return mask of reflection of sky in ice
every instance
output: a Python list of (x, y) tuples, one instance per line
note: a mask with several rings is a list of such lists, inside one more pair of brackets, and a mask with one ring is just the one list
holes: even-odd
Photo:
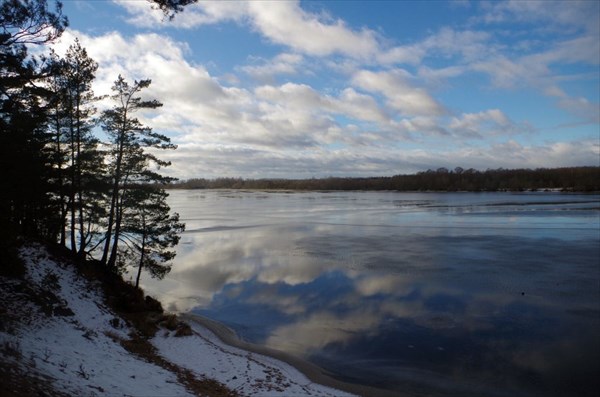
[(448, 394), (449, 390), (465, 395), (542, 395), (597, 392), (600, 355), (600, 252), (600, 197), (587, 195), (535, 194), (333, 193), (268, 193), (216, 191), (171, 191), (171, 204), (187, 224), (171, 274), (162, 282), (146, 281), (146, 287), (173, 309), (198, 312), (231, 326), (245, 339), (303, 356), (347, 379), (393, 389)]

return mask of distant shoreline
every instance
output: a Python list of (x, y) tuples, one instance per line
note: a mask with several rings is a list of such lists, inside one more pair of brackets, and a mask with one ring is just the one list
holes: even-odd
[(344, 382), (334, 378), (323, 369), (318, 366), (300, 358), (290, 354), (264, 346), (259, 345), (246, 342), (240, 339), (235, 332), (223, 324), (216, 321), (200, 315), (188, 312), (177, 315), (186, 321), (195, 323), (215, 334), (224, 344), (254, 353), (271, 357), (292, 366), (307, 377), (311, 381), (318, 384), (361, 396), (384, 397), (402, 397), (397, 391), (379, 389), (372, 387)]
[(186, 190), (209, 191), (230, 191), (253, 192), (276, 193), (309, 193), (313, 192), (322, 193), (351, 192), (380, 192), (403, 193), (416, 193), (420, 194), (435, 193), (476, 193), (480, 194), (493, 193), (536, 194), (563, 194), (567, 195), (571, 194), (580, 195), (596, 195), (600, 194), (600, 190), (590, 191), (565, 190), (554, 188), (523, 190), (518, 191), (514, 190), (454, 190), (450, 191), (446, 190), (406, 190), (384, 189), (299, 189), (277, 188), (248, 188), (226, 187), (219, 188), (205, 187), (186, 188), (167, 185), (163, 188), (166, 190)]
[(271, 178), (251, 179), (224, 177), (212, 179), (193, 178), (160, 186), (166, 189), (232, 189), (310, 191), (360, 191), (439, 192), (516, 192), (539, 191), (568, 192), (600, 192), (600, 166), (582, 166), (578, 167), (523, 169), (490, 169), (483, 171), (458, 167), (452, 170), (442, 168), (411, 174), (388, 176), (362, 177), (333, 177), (302, 179)]

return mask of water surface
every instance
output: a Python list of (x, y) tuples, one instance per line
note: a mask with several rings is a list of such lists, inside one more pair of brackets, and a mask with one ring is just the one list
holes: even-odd
[(599, 389), (600, 351), (600, 196), (550, 193), (479, 193), (312, 192), (304, 193), (186, 190), (173, 190), (169, 201), (187, 225), (171, 274), (161, 283), (146, 279), (144, 287), (160, 297), (171, 310), (191, 311), (221, 322), (235, 330), (244, 340), (292, 353), (320, 365), (341, 380), (419, 395), (508, 396), (596, 395)]

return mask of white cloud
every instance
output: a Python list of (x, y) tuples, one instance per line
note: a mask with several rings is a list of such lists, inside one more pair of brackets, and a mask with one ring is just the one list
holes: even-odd
[(455, 66), (451, 66), (442, 68), (435, 69), (425, 66), (419, 67), (418, 72), (418, 76), (422, 79), (429, 84), (438, 85), (442, 84), (448, 79), (452, 78), (457, 77), (463, 74), (467, 71), (467, 67), (460, 65)]
[(442, 152), (425, 154), (425, 156), (437, 157), (439, 164), (457, 164), (465, 168), (485, 169), (490, 168), (533, 168), (548, 167), (548, 163), (553, 167), (581, 166), (594, 164), (598, 164), (598, 159), (600, 155), (600, 145), (597, 140), (573, 141), (553, 142), (541, 145), (524, 145), (512, 139), (485, 147), (470, 147)]
[[(530, 75), (525, 65), (513, 61), (503, 56), (498, 56), (498, 57), (475, 63), (471, 65), (472, 70), (482, 72), (488, 74), (492, 79), (493, 84), (497, 87), (502, 88), (513, 88), (520, 80), (527, 80)], [(535, 67), (538, 71), (542, 66), (544, 76), (546, 73), (546, 68), (542, 65), (535, 65)]]
[(403, 119), (395, 123), (397, 127), (414, 135), (417, 134), (428, 136), (449, 136), (450, 133), (442, 123), (440, 119), (436, 117), (422, 116), (418, 116), (416, 117)]
[(466, 30), (464, 31), (457, 31), (450, 28), (444, 27), (434, 34), (425, 39), (420, 45), (428, 51), (431, 55), (438, 56), (442, 55), (448, 57), (459, 55), (466, 61), (471, 61), (482, 58), (488, 57), (495, 49), (489, 44), (490, 34), (486, 32)]
[(438, 146), (436, 150), (426, 145), (414, 149), (403, 148), (400, 144), (387, 147), (363, 146), (359, 148), (338, 149), (323, 147), (299, 150), (292, 148), (252, 148), (244, 145), (228, 144), (221, 145), (193, 143), (180, 145), (178, 150), (167, 153), (169, 159), (173, 161), (173, 172), (182, 177), (201, 177), (240, 176), (248, 178), (303, 178), (335, 176), (376, 176), (409, 173), (442, 167), (452, 168), (458, 166), (483, 170), (490, 168), (527, 168), (576, 166), (597, 164), (600, 153), (600, 146), (597, 139), (581, 141), (558, 141), (540, 145), (525, 145), (512, 139), (493, 144), (484, 144), (474, 147), (468, 146), (460, 148)]
[[(353, 29), (342, 21), (303, 10), (298, 2), (203, 2), (186, 8), (172, 23), (185, 28), (231, 20), (254, 30), (271, 42), (284, 46), (284, 52), (271, 58), (250, 58), (251, 63), (221, 77), (213, 76), (205, 66), (190, 62), (192, 55), (188, 45), (162, 34), (150, 33), (127, 36), (114, 32), (94, 37), (68, 30), (56, 48), (65, 48), (77, 34), (92, 57), (101, 63), (95, 88), (98, 94), (106, 94), (119, 72), (129, 79), (151, 78), (153, 82), (148, 94), (166, 104), (154, 114), (146, 114), (145, 122), (170, 134), (179, 145), (179, 150), (163, 154), (174, 163), (169, 172), (178, 177), (221, 176), (270, 177), (304, 177), (338, 175), (388, 175), (444, 166), (449, 167), (460, 165), (467, 168), (552, 166), (594, 164), (598, 157), (598, 145), (593, 142), (560, 142), (525, 145), (517, 141), (518, 135), (531, 132), (532, 127), (525, 123), (514, 121), (496, 105), (489, 110), (458, 109), (454, 116), (429, 90), (445, 88), (445, 81), (476, 71), (488, 75), (497, 89), (532, 87), (556, 100), (556, 105), (587, 121), (598, 122), (598, 107), (591, 99), (569, 93), (562, 86), (558, 66), (572, 63), (598, 65), (599, 42), (590, 34), (547, 43), (542, 51), (516, 57), (497, 43), (491, 33), (443, 28), (418, 42), (392, 47), (373, 31)], [(121, 2), (134, 18), (131, 22), (155, 27), (161, 23), (162, 14), (152, 11), (146, 2)], [(320, 79), (323, 65), (336, 72), (334, 84), (321, 88), (314, 81)], [(410, 64), (412, 72), (396, 67), (396, 63)], [(289, 83), (277, 85), (277, 81), (283, 74)], [(260, 85), (245, 77), (244, 73), (255, 78)], [(472, 138), (477, 138), (477, 147), (471, 147)], [(513, 141), (502, 142), (510, 134)]]
[(556, 86), (550, 86), (545, 91), (546, 95), (558, 98), (558, 105), (562, 108), (572, 113), (577, 115), (586, 122), (595, 123), (600, 123), (600, 106), (596, 103), (591, 103), (587, 98), (581, 97), (572, 97)]
[[(600, 41), (590, 36), (585, 36), (570, 40), (556, 43), (545, 51), (511, 59), (503, 55), (497, 56), (486, 60), (475, 62), (470, 65), (471, 70), (488, 74), (492, 80), (493, 85), (498, 88), (511, 89), (518, 87), (528, 87), (533, 88), (546, 95), (560, 99), (556, 104), (561, 108), (578, 117), (589, 122), (598, 122), (598, 104), (582, 97), (573, 97), (557, 86), (561, 81), (568, 80), (570, 76), (564, 76), (555, 71), (558, 65), (581, 64), (596, 67), (600, 64)], [(597, 84), (597, 73), (594, 84)], [(580, 79), (579, 75), (573, 78)]]
[(222, 94), (220, 87), (214, 82), (203, 67), (193, 66), (184, 61), (184, 55), (188, 50), (187, 45), (153, 33), (136, 35), (132, 37), (125, 37), (116, 32), (111, 32), (104, 35), (92, 37), (76, 31), (67, 30), (58, 42), (53, 46), (59, 54), (64, 53), (67, 47), (78, 37), (90, 56), (99, 63), (99, 68), (94, 86), (98, 94), (108, 94), (114, 81), (120, 73), (131, 79), (138, 79), (149, 78), (158, 80), (151, 89), (170, 96), (181, 97), (183, 101), (189, 101), (204, 96), (213, 96)]
[(600, 22), (598, 18), (599, 7), (598, 2), (594, 1), (581, 0), (561, 1), (507, 0), (509, 1), (482, 3), (485, 12), (482, 19), (488, 23), (498, 23), (509, 22), (513, 23), (516, 21), (527, 23), (540, 22), (544, 23), (546, 27), (553, 27), (559, 29), (566, 29), (579, 30), (584, 29), (591, 33), (597, 33)]
[(268, 101), (281, 107), (292, 114), (298, 111), (306, 112), (315, 114), (326, 113), (340, 114), (359, 121), (377, 122), (384, 125), (390, 122), (390, 119), (380, 107), (374, 98), (368, 95), (358, 93), (353, 88), (347, 88), (342, 91), (338, 97), (334, 97), (327, 95), (322, 95), (310, 86), (302, 84), (287, 83), (279, 87), (269, 86), (261, 86), (256, 89), (257, 98)]
[(248, 2), (253, 27), (274, 43), (282, 44), (294, 49), (311, 55), (322, 56), (334, 54), (341, 54), (352, 57), (366, 59), (376, 52), (378, 45), (374, 32), (366, 29), (359, 31), (353, 31), (341, 20), (331, 20), (303, 11), (298, 1), (273, 1), (269, 2)]
[[(145, 95), (157, 98), (164, 103), (164, 107), (155, 112), (155, 116), (146, 115), (146, 122), (178, 131), (183, 135), (180, 139), (185, 141), (242, 143), (270, 147), (292, 146), (297, 147), (313, 146), (319, 133), (326, 132), (333, 124), (325, 114), (318, 114), (308, 98), (291, 110), (289, 102), (285, 108), (281, 105), (262, 102), (253, 93), (241, 88), (224, 86), (201, 65), (192, 65), (184, 59), (185, 45), (156, 34), (141, 34), (127, 39), (116, 33), (111, 34), (92, 38), (81, 34), (82, 44), (88, 48), (91, 58), (102, 58), (96, 90), (99, 94), (107, 94), (118, 73), (122, 73), (128, 79), (150, 78), (153, 82)], [(72, 38), (76, 33), (68, 32), (63, 39), (63, 44)]]
[[(276, 76), (281, 74), (294, 75), (299, 73), (304, 60), (302, 55), (290, 53), (282, 53), (269, 60), (261, 59), (259, 64), (247, 65), (240, 68), (243, 72), (248, 74), (257, 80), (263, 83), (274, 83)], [(304, 69), (302, 72), (306, 72)]]
[(125, 8), (131, 16), (128, 20), (128, 22), (139, 27), (152, 28), (169, 25), (184, 28), (189, 28), (231, 20), (234, 21), (241, 21), (247, 16), (247, 9), (246, 4), (242, 2), (226, 1), (202, 1), (195, 5), (187, 6), (185, 12), (179, 13), (173, 21), (166, 18), (163, 12), (156, 7), (153, 7), (146, 1), (112, 0), (117, 4)]
[(590, 35), (586, 35), (568, 40), (556, 42), (549, 50), (528, 56), (523, 58), (523, 61), (529, 64), (541, 63), (547, 65), (558, 63), (566, 64), (585, 63), (592, 65), (600, 65), (600, 43), (598, 36)]
[(381, 50), (377, 55), (377, 60), (384, 64), (399, 64), (404, 63), (414, 65), (420, 64), (427, 52), (423, 46), (417, 45), (409, 45), (405, 46), (398, 46), (388, 49)]
[(458, 31), (448, 28), (444, 28), (419, 43), (409, 45), (391, 46), (374, 31), (366, 28), (355, 30), (348, 26), (343, 20), (331, 18), (327, 15), (311, 13), (301, 8), (299, 0), (289, 1), (252, 1), (248, 2), (202, 1), (189, 6), (172, 21), (167, 21), (159, 10), (153, 9), (144, 2), (133, 2), (122, 0), (114, 0), (118, 4), (123, 6), (132, 17), (127, 20), (137, 26), (149, 28), (160, 26), (167, 26), (188, 29), (203, 25), (231, 21), (248, 26), (273, 43), (285, 46), (298, 53), (319, 57), (339, 55), (369, 63), (375, 61), (385, 64), (420, 64), (426, 55), (451, 56), (459, 54), (469, 59), (481, 57), (490, 52), (486, 43), (489, 37), (488, 33), (475, 31)]
[(368, 121), (376, 122), (383, 126), (391, 122), (390, 117), (379, 105), (373, 97), (356, 92), (353, 88), (345, 88), (338, 98), (330, 101), (330, 107), (336, 111), (354, 119)]
[[(187, 7), (185, 12), (177, 15), (174, 21), (170, 21), (171, 26), (190, 28), (206, 24), (212, 24), (224, 21), (234, 21), (248, 24), (256, 31), (275, 44), (283, 45), (305, 54), (320, 56), (339, 54), (356, 58), (367, 59), (377, 53), (378, 43), (375, 32), (367, 29), (355, 31), (350, 28), (341, 20), (333, 20), (328, 17), (307, 12), (300, 7), (299, 1), (271, 1), (239, 2), (217, 1), (201, 1)], [(128, 21), (138, 26), (150, 27), (166, 23), (160, 11), (151, 9), (147, 3), (116, 0), (118, 4), (124, 7), (132, 16)]]
[(374, 72), (366, 70), (362, 70), (356, 73), (352, 79), (353, 84), (362, 89), (371, 92), (383, 94), (386, 99), (388, 106), (405, 116), (415, 116), (419, 115), (434, 116), (444, 114), (447, 110), (440, 104), (423, 89), (411, 86), (408, 82), (410, 75), (405, 71), (400, 69), (390, 71)]
[(481, 138), (492, 135), (500, 135), (513, 134), (527, 132), (532, 132), (532, 127), (527, 123), (518, 124), (511, 120), (499, 109), (491, 109), (477, 113), (464, 113), (459, 117), (453, 117), (450, 122), (449, 129), (459, 136), (471, 138)]
[(490, 44), (490, 34), (485, 32), (468, 30), (460, 31), (445, 27), (430, 35), (421, 41), (413, 44), (393, 47), (388, 49), (380, 47), (377, 56), (377, 61), (383, 64), (395, 64), (404, 63), (414, 65), (418, 65), (422, 64), (423, 60), (428, 57), (435, 58), (452, 58), (457, 56), (461, 56), (461, 62), (468, 62), (487, 57), (496, 50)]

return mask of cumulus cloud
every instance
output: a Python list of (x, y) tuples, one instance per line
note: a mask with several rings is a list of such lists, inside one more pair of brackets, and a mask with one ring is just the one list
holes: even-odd
[(221, 86), (212, 78), (203, 66), (193, 66), (184, 60), (184, 54), (187, 50), (187, 44), (153, 33), (136, 35), (132, 37), (125, 37), (115, 31), (99, 36), (91, 36), (75, 31), (67, 30), (54, 47), (58, 53), (63, 53), (76, 37), (80, 38), (82, 45), (87, 48), (89, 55), (100, 64), (98, 75), (95, 83), (96, 91), (102, 94), (107, 94), (118, 74), (123, 74), (128, 78), (138, 79), (149, 78), (155, 81), (152, 87), (153, 93), (160, 94), (161, 98), (166, 98), (183, 102), (198, 101), (222, 97), (224, 92)]
[(405, 116), (428, 115), (443, 115), (446, 111), (443, 106), (434, 99), (425, 89), (412, 86), (409, 82), (410, 74), (404, 70), (399, 69), (388, 71), (375, 72), (367, 70), (362, 70), (356, 73), (352, 79), (353, 84), (362, 89), (367, 91), (381, 94), (386, 98), (388, 106)]
[[(150, 34), (127, 37), (114, 33), (92, 37), (68, 30), (56, 48), (64, 50), (76, 34), (93, 57), (101, 60), (96, 89), (97, 94), (107, 94), (118, 72), (130, 78), (150, 78), (154, 80), (148, 95), (159, 99), (166, 105), (151, 115), (146, 115), (148, 124), (172, 135), (179, 150), (160, 154), (174, 164), (168, 172), (183, 178), (200, 176), (295, 177), (361, 175), (366, 176), (413, 172), (432, 167), (454, 165), (478, 168), (517, 166), (574, 165), (593, 164), (598, 158), (598, 143), (558, 142), (543, 146), (523, 146), (515, 141), (458, 149), (449, 146), (446, 150), (405, 149), (404, 144), (411, 134), (449, 139), (453, 136), (472, 137), (490, 135), (498, 137), (527, 131), (527, 124), (514, 122), (499, 109), (457, 115), (444, 121), (444, 108), (423, 90), (409, 85), (411, 75), (401, 70), (381, 72), (360, 71), (353, 76), (352, 83), (372, 96), (349, 86), (334, 95), (321, 93), (307, 84), (287, 83), (279, 86), (265, 85), (249, 90), (233, 86), (224, 86), (201, 65), (193, 65), (186, 61), (187, 46), (160, 35)], [(570, 106), (569, 97), (557, 89), (551, 92)], [(387, 106), (382, 106), (374, 95), (380, 95)]]
[[(306, 12), (300, 6), (299, 1), (228, 2), (219, 1), (202, 1), (186, 7), (186, 12), (178, 15), (171, 26), (188, 28), (225, 21), (234, 21), (247, 24), (254, 30), (275, 44), (284, 45), (302, 53), (318, 56), (337, 54), (366, 59), (376, 53), (378, 46), (377, 36), (374, 31), (363, 29), (359, 31), (352, 30), (341, 20)], [(116, 0), (133, 16), (128, 20), (137, 26), (150, 27), (164, 23), (164, 17), (158, 10), (152, 9), (145, 3)]]
[(380, 123), (382, 126), (390, 122), (391, 118), (384, 109), (382, 109), (373, 97), (365, 94), (362, 94), (350, 87), (343, 90), (338, 98), (334, 100), (331, 100), (329, 106), (338, 112), (346, 115), (356, 120), (362, 120)]
[[(490, 78), (493, 86), (480, 88), (514, 90), (533, 88), (554, 100), (557, 107), (577, 116), (576, 122), (598, 123), (598, 107), (593, 98), (572, 94), (562, 83), (581, 76), (562, 76), (557, 72), (562, 65), (599, 65), (600, 45), (591, 33), (595, 25), (591, 22), (562, 39), (534, 44), (515, 55), (515, 51), (502, 45), (493, 31), (478, 31), (479, 24), (502, 24), (506, 16), (520, 12), (524, 23), (530, 21), (518, 4), (489, 5), (485, 12), (496, 17), (472, 23), (468, 29), (442, 27), (420, 40), (399, 45), (366, 28), (357, 29), (327, 14), (305, 11), (298, 2), (202, 2), (187, 7), (169, 26), (188, 29), (203, 25), (232, 22), (257, 33), (267, 41), (283, 48), (278, 55), (256, 56), (250, 53), (247, 65), (239, 65), (217, 77), (204, 65), (191, 62), (193, 54), (187, 43), (175, 40), (164, 33), (144, 33), (127, 36), (116, 32), (91, 37), (68, 29), (56, 47), (61, 52), (77, 34), (92, 57), (100, 63), (95, 89), (98, 94), (106, 94), (119, 73), (130, 79), (150, 78), (154, 81), (146, 94), (163, 102), (165, 107), (141, 116), (144, 122), (172, 136), (179, 150), (163, 154), (174, 163), (169, 172), (182, 178), (202, 176), (288, 177), (388, 175), (456, 165), (478, 168), (517, 166), (572, 165), (594, 162), (593, 146), (580, 145), (574, 141), (524, 145), (519, 139), (538, 130), (524, 121), (511, 119), (511, 114), (499, 104), (478, 108), (457, 108), (443, 92), (469, 73), (477, 72)], [(164, 25), (163, 15), (144, 2), (116, 1), (130, 13), (130, 23), (158, 29)], [(559, 17), (561, 26), (575, 26), (576, 20), (567, 13)], [(325, 68), (327, 73), (337, 73), (332, 84), (321, 85)], [(508, 144), (521, 146), (506, 150)]]
[[(209, 142), (256, 145), (263, 147), (312, 147), (319, 143), (328, 144), (338, 140), (348, 143), (366, 140), (353, 134), (353, 123), (375, 123), (376, 127), (368, 133), (390, 127), (390, 117), (372, 96), (358, 92), (350, 87), (344, 89), (337, 95), (323, 95), (309, 85), (289, 83), (280, 86), (264, 85), (251, 90), (233, 86), (225, 86), (203, 66), (189, 63), (186, 59), (187, 45), (154, 33), (126, 37), (114, 32), (94, 37), (68, 30), (55, 48), (61, 53), (78, 35), (92, 57), (101, 63), (95, 88), (99, 94), (108, 94), (113, 81), (119, 73), (131, 79), (151, 78), (153, 83), (146, 94), (160, 99), (165, 106), (158, 110), (152, 120), (153, 126), (180, 133), (179, 142)], [(276, 57), (283, 62), (300, 62), (302, 58), (289, 54)], [(346, 117), (346, 121), (335, 120), (337, 116)]]
[(272, 86), (263, 86), (259, 87), (255, 90), (257, 98), (265, 100), (277, 105), (277, 107), (284, 107), (287, 114), (293, 114), (299, 111), (321, 114), (325, 113), (340, 114), (352, 119), (360, 121), (377, 122), (383, 125), (390, 122), (389, 116), (384, 111), (373, 97), (356, 92), (353, 88), (346, 88), (336, 97), (328, 95), (322, 95), (310, 86), (303, 84), (287, 83), (278, 87)]
[[(506, 89), (526, 85), (544, 92), (558, 76), (550, 69), (553, 64), (582, 62), (594, 65), (600, 64), (600, 44), (598, 40), (598, 5), (593, 2), (581, 1), (544, 3), (543, 2), (511, 1), (478, 4), (483, 14), (474, 19), (474, 23), (497, 24), (518, 21), (522, 23), (542, 23), (583, 35), (559, 42), (551, 43), (549, 49), (516, 57), (494, 41), (490, 32), (475, 29), (461, 30), (445, 27), (418, 42), (396, 46), (392, 45), (373, 31), (365, 28), (358, 30), (352, 29), (342, 20), (304, 10), (298, 1), (284, 2), (200, 2), (187, 8), (171, 25), (183, 28), (191, 28), (202, 25), (230, 21), (248, 26), (271, 42), (291, 49), (294, 53), (284, 53), (263, 64), (242, 66), (241, 69), (263, 83), (273, 84), (278, 74), (297, 75), (302, 58), (300, 54), (319, 57), (338, 55), (354, 60), (354, 64), (344, 60), (330, 64), (337, 69), (346, 64), (347, 73), (354, 74), (361, 64), (371, 64), (374, 60), (382, 65), (410, 64), (419, 67), (417, 76), (428, 84), (439, 85), (448, 79), (463, 75), (467, 71), (476, 71), (489, 75), (494, 86)], [(396, 88), (396, 94), (364, 81), (369, 75), (355, 76), (362, 89), (375, 90), (386, 95), (389, 106), (405, 115), (441, 114), (445, 110), (422, 88), (413, 87), (395, 77), (392, 83)], [(145, 27), (160, 25), (163, 15), (142, 2), (130, 2), (115, 0), (132, 15), (130, 22)], [(435, 69), (422, 64), (427, 58), (451, 58), (455, 64)], [(577, 116), (581, 115), (573, 105), (579, 98), (561, 99), (557, 105)], [(379, 80), (390, 79), (389, 71), (382, 71)], [(524, 48), (530, 46), (520, 41), (513, 48)]]
[(333, 20), (306, 12), (300, 7), (299, 1), (273, 1), (271, 2), (248, 2), (249, 10), (254, 28), (275, 43), (282, 44), (311, 55), (323, 56), (337, 53), (359, 58), (366, 58), (374, 54), (378, 45), (374, 31), (369, 30), (353, 31), (341, 20)]

